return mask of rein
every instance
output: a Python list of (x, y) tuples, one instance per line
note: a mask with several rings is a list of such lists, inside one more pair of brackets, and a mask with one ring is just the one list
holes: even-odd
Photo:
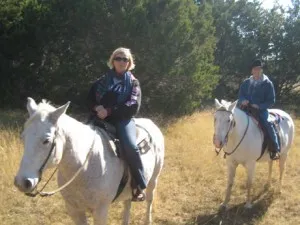
[[(38, 183), (36, 186), (33, 191), (29, 193), (24, 193), (28, 196), (31, 197), (35, 197), (38, 195), (42, 196), (40, 197), (45, 197), (50, 196), (62, 190), (68, 186), (71, 182), (73, 182), (78, 175), (83, 169), (85, 165), (89, 159), (91, 155), (92, 150), (94, 146), (96, 137), (96, 130), (95, 133), (92, 145), (91, 146), (84, 162), (80, 168), (79, 168), (70, 180), (63, 185), (57, 189), (53, 191), (49, 192), (43, 192), (43, 191), (54, 175), (58, 169), (58, 164), (56, 167), (54, 171), (51, 175), (50, 177), (44, 185), (40, 190), (37, 190)], [(42, 179), (42, 173), (44, 168), (53, 152), (56, 145), (56, 142), (55, 142), (57, 135), (57, 131), (55, 131), (55, 137), (52, 143), (51, 148), (47, 157), (44, 161), (40, 169), (39, 170), (39, 181), (43, 180)]]
[[(227, 155), (229, 156), (233, 154), (237, 149), (240, 145), (244, 139), (248, 130), (249, 126), (249, 117), (246, 113), (247, 117), (247, 125), (245, 130), (241, 139), (234, 149), (232, 151), (228, 152), (227, 152), (224, 150), (223, 149), (223, 145), (219, 150), (216, 148), (215, 147), (215, 151), (218, 156), (222, 149), (224, 153), (224, 157), (225, 159)], [(232, 122), (231, 122), (230, 126), (226, 134), (225, 138), (226, 142), (228, 140), (228, 136), (230, 131), (235, 125), (235, 121), (234, 121)], [(216, 111), (224, 111), (230, 113), (232, 115), (234, 114), (230, 111), (223, 109), (219, 110)]]

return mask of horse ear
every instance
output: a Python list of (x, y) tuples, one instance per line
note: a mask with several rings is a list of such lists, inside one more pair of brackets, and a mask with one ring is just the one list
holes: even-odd
[(228, 109), (229, 111), (233, 111), (236, 106), (238, 101), (237, 100), (231, 104)]
[(37, 105), (34, 99), (30, 97), (28, 97), (27, 100), (27, 107), (26, 105), (29, 114), (30, 116), (35, 113), (36, 109), (37, 109)]
[(69, 100), (66, 104), (58, 108), (54, 111), (49, 114), (49, 120), (54, 124), (56, 124), (58, 120), (60, 117), (61, 116), (64, 114), (65, 114), (66, 111), (69, 106), (70, 102)]
[(215, 107), (218, 109), (222, 107), (222, 105), (217, 98), (216, 100), (215, 98)]

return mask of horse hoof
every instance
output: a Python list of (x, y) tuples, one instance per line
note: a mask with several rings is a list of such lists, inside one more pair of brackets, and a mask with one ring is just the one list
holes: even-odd
[(248, 202), (247, 202), (244, 207), (247, 209), (251, 209), (252, 208), (252, 204)]
[(219, 211), (225, 211), (227, 208), (227, 204), (223, 203), (221, 203), (219, 207)]
[(282, 192), (282, 188), (280, 184), (278, 191), (280, 195)]
[(271, 188), (271, 184), (269, 183), (268, 183), (264, 185), (264, 189), (267, 190), (269, 190)]

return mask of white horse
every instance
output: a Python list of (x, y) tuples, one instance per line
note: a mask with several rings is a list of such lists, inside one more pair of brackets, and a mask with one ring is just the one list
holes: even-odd
[[(27, 107), (30, 117), (25, 124), (23, 133), (24, 147), (24, 153), (18, 173), (15, 178), (15, 184), (23, 193), (33, 193), (39, 183), (42, 172), (46, 169), (52, 167), (57, 166), (58, 170), (58, 185), (61, 186), (67, 183), (77, 173), (76, 178), (68, 185), (61, 192), (66, 204), (66, 207), (70, 216), (77, 225), (82, 225), (87, 224), (86, 211), (91, 211), (94, 220), (94, 224), (103, 225), (107, 223), (108, 209), (115, 197), (124, 172), (127, 168), (126, 163), (115, 155), (111, 149), (107, 136), (102, 132), (96, 131), (90, 126), (82, 123), (65, 114), (70, 102), (58, 108), (55, 108), (44, 101), (37, 105), (33, 98), (28, 98)], [(151, 214), (154, 191), (157, 184), (158, 177), (162, 168), (164, 159), (164, 138), (159, 128), (150, 119), (135, 119), (137, 125), (144, 128), (137, 133), (144, 133), (151, 137), (152, 141), (149, 145), (151, 147), (146, 153), (141, 156), (144, 167), (147, 184), (146, 196), (147, 206), (147, 210), (145, 224), (151, 224), (152, 219)], [(130, 181), (128, 181), (122, 193), (117, 197), (116, 201), (124, 201), (124, 207), (123, 224), (129, 224), (129, 219), (132, 195)]]
[[(233, 184), (237, 166), (241, 164), (246, 168), (247, 174), (247, 198), (245, 208), (252, 208), (251, 199), (251, 188), (253, 180), (256, 162), (269, 162), (268, 187), (271, 183), (272, 166), (273, 162), (270, 158), (268, 151), (267, 151), (261, 156), (262, 145), (264, 137), (257, 124), (243, 111), (236, 107), (236, 102), (232, 103), (222, 100), (221, 103), (216, 99), (215, 100), (216, 110), (214, 120), (214, 136), (213, 140), (215, 147), (221, 149), (223, 148), (225, 155), (227, 155), (226, 159), (228, 174), (227, 188), (224, 202), (221, 205), (221, 207), (226, 207), (230, 199), (231, 191)], [(284, 111), (276, 109), (271, 109), (270, 111), (280, 115), (283, 119), (279, 124), (280, 128), (281, 146), (281, 153), (279, 161), (280, 171), (280, 182), (279, 191), (281, 188), (282, 178), (288, 153), (294, 137), (294, 124), (292, 118)]]

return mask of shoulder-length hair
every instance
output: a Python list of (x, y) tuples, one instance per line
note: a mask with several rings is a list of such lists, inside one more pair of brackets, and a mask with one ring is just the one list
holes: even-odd
[(119, 54), (124, 54), (129, 60), (129, 64), (127, 70), (129, 70), (129, 71), (134, 69), (135, 67), (135, 65), (133, 57), (131, 53), (130, 49), (122, 47), (120, 47), (113, 51), (113, 53), (111, 55), (107, 64), (110, 69), (113, 69), (114, 68), (113, 61), (116, 55)]

